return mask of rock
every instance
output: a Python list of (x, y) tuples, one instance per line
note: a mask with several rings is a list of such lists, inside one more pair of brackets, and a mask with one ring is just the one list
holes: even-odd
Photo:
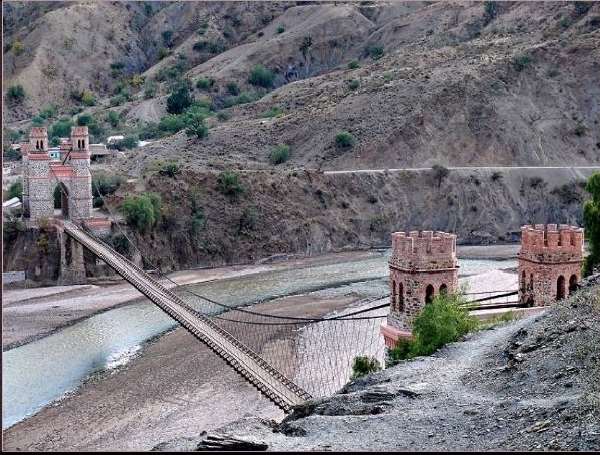
[(258, 442), (254, 441), (241, 439), (231, 436), (215, 434), (209, 434), (196, 446), (195, 451), (227, 450), (236, 451), (264, 451), (268, 449), (268, 445), (262, 442)]

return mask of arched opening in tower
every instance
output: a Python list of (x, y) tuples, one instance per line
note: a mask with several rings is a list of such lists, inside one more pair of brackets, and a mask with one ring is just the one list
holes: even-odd
[(56, 186), (53, 193), (54, 205), (54, 215), (67, 219), (69, 218), (69, 195), (67, 187), (60, 181)]
[(446, 295), (448, 292), (448, 288), (446, 284), (445, 283), (440, 286), (439, 293), (442, 295)]
[(557, 281), (557, 286), (556, 299), (559, 300), (563, 299), (565, 296), (565, 280), (564, 276), (560, 275)]
[(434, 288), (432, 284), (428, 285), (426, 289), (425, 302), (427, 304), (431, 303), (433, 301), (434, 293)]
[(576, 275), (574, 274), (570, 277), (569, 282), (569, 293), (571, 293), (577, 290), (577, 284), (578, 280)]
[(403, 285), (401, 281), (398, 286), (398, 310), (399, 312), (403, 312), (404, 310), (404, 304)]

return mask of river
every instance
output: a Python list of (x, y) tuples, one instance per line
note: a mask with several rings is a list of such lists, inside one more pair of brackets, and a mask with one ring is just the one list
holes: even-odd
[[(3, 353), (3, 430), (37, 412), (45, 406), (74, 390), (93, 373), (122, 365), (139, 350), (144, 342), (173, 328), (176, 323), (148, 301), (144, 301), (117, 308), (95, 315), (46, 337)], [(377, 296), (387, 293), (388, 252), (382, 252), (366, 259), (345, 261), (333, 264), (303, 267), (264, 272), (189, 286), (196, 292), (232, 306), (248, 305), (289, 295), (317, 292), (333, 296), (353, 292), (366, 296)], [(461, 259), (460, 276), (473, 275), (496, 269), (515, 267), (516, 261), (510, 260)], [(215, 306), (203, 306), (203, 310), (215, 313), (223, 310)]]

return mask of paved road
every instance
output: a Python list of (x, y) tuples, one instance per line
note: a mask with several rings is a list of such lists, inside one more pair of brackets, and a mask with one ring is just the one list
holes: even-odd
[[(459, 167), (446, 167), (450, 170), (500, 170), (545, 170), (560, 169), (583, 170), (600, 170), (600, 165), (595, 166), (481, 166)], [(422, 171), (431, 170), (431, 167), (421, 167), (419, 168), (403, 168), (381, 169), (340, 170), (332, 171), (324, 171), (324, 174), (335, 174), (358, 173), (379, 173), (388, 172), (411, 171)]]

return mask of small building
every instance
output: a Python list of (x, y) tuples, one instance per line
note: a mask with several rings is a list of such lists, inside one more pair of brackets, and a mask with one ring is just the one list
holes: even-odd
[(51, 160), (56, 161), (60, 161), (61, 159), (61, 151), (60, 147), (53, 147), (48, 149), (48, 153)]
[(392, 254), (389, 261), (390, 278), (390, 312), (386, 321), (380, 329), (384, 337), (386, 346), (393, 347), (399, 339), (412, 337), (412, 326), (415, 316), (440, 293), (455, 293), (458, 287), (458, 263), (456, 255), (456, 235), (444, 232), (422, 231), (412, 231), (408, 233), (398, 232), (392, 233)]
[(108, 156), (112, 155), (112, 151), (108, 149), (105, 144), (101, 143), (97, 144), (90, 144), (90, 150), (91, 156), (92, 158)]
[(576, 226), (547, 224), (525, 225), (521, 229), (521, 246), (518, 256), (519, 290), (519, 302), (531, 306), (545, 306), (564, 298), (577, 289), (577, 285), (581, 278), (581, 271), (583, 259), (584, 229)]

